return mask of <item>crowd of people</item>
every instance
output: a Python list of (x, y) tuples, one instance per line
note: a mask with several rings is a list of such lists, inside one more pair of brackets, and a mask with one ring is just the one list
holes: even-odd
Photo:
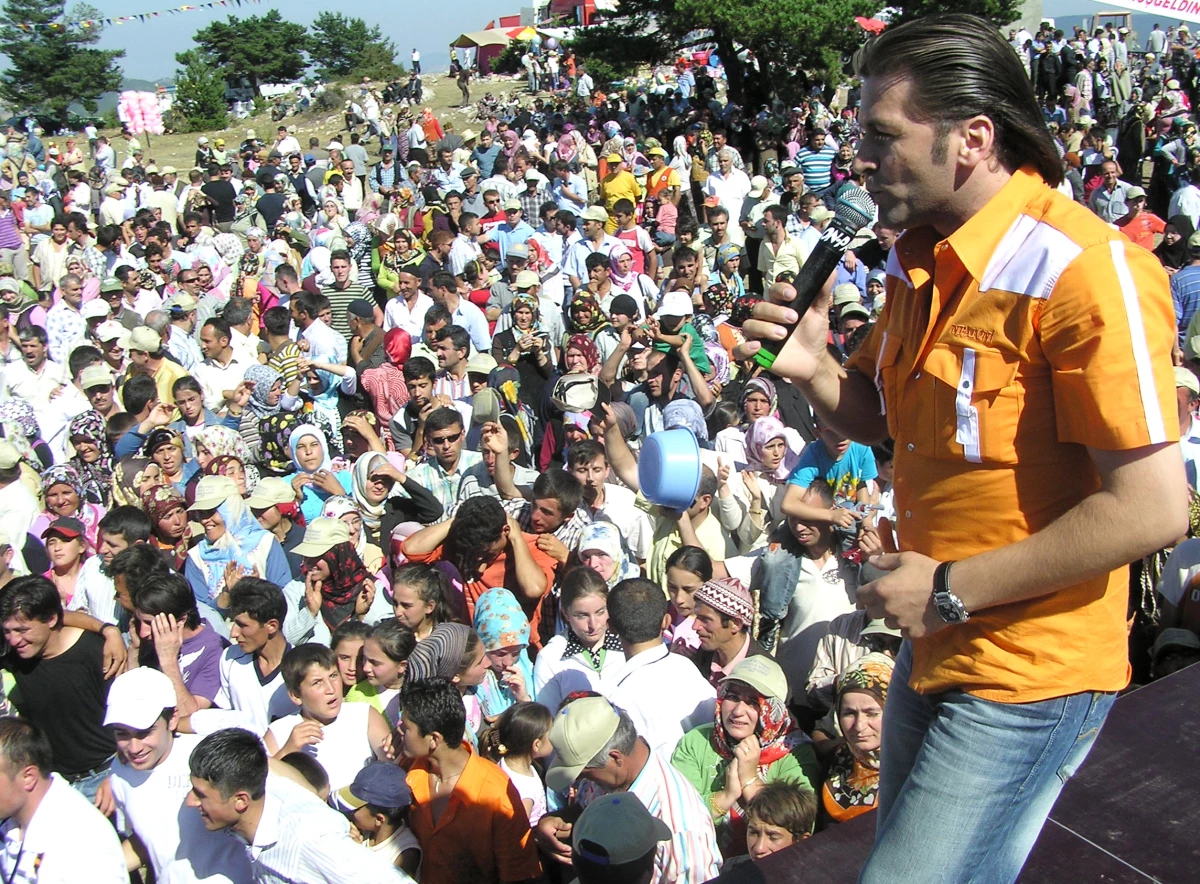
[[(725, 100), (721, 72), (689, 59), (655, 72), (657, 86), (606, 95), (571, 56), (569, 92), (488, 113), (479, 133), (442, 124), (408, 87), (364, 92), (347, 110), (345, 135), (301, 145), (297, 124), (230, 149), (222, 137), (200, 137), (190, 171), (155, 165), (132, 134), (56, 143), (10, 129), (0, 150), (0, 619), (7, 645), (0, 739), (5, 881), (124, 880), (142, 868), (157, 881), (596, 881), (702, 882), (876, 808), (885, 701), (903, 638), (894, 622), (867, 614), (856, 591), (874, 579), (868, 559), (903, 544), (892, 484), (893, 443), (857, 444), (817, 415), (796, 383), (755, 372), (738, 316), (795, 279), (831, 221), (840, 188), (862, 183), (858, 86), (749, 114)], [(1043, 104), (1065, 174), (1059, 189), (1159, 257), (1175, 295), (1178, 420), (1190, 485), (1200, 469), (1200, 247), (1193, 44), (1186, 29), (1155, 32), (1144, 55), (1117, 31), (1009, 35)], [(1200, 540), (1184, 540), (1135, 566), (1130, 606), (1133, 677), (1144, 682), (1200, 658), (1191, 583), (1200, 571)], [(904, 274), (893, 246), (901, 231), (879, 222), (859, 233), (833, 278), (828, 352), (839, 365), (855, 354), (887, 307), (886, 282)], [(690, 433), (700, 453), (700, 482), (689, 506), (668, 509), (643, 495), (638, 453), (653, 434)]]

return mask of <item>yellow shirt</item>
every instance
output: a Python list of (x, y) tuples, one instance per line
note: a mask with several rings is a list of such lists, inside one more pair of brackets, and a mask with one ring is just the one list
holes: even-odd
[[(1171, 348), (1176, 332), (1166, 273), (1152, 254), (1134, 245), (1087, 210), (1050, 188), (1032, 169), (1021, 169), (982, 210), (944, 241), (930, 227), (907, 230), (891, 251), (887, 272), (887, 305), (868, 339), (848, 363), (877, 384), (895, 448), (895, 503), (899, 546), (947, 562), (1018, 542), (1042, 529), (1099, 488), (1099, 477), (1086, 449), (1131, 450), (1178, 439)], [(924, 694), (959, 688), (991, 701), (1030, 702), (1086, 691), (1117, 691), (1128, 683), (1126, 617), (1128, 574), (1124, 567), (1103, 576), (1035, 598), (981, 610), (968, 621), (913, 642), (912, 688)]]
[(153, 375), (156, 384), (159, 401), (168, 404), (174, 404), (174, 399), (172, 389), (175, 382), (179, 379), (191, 375), (187, 370), (169, 358), (164, 358), (160, 366)]
[(617, 223), (613, 213), (613, 208), (616, 202), (621, 199), (628, 199), (636, 205), (640, 198), (640, 190), (635, 177), (632, 173), (626, 170), (622, 170), (616, 173), (606, 176), (600, 183), (599, 190), (609, 217), (605, 230), (610, 235), (616, 233)]

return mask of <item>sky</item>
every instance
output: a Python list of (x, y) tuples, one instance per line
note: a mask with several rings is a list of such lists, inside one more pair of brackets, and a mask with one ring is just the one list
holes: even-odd
[[(414, 46), (421, 52), (423, 70), (447, 69), (449, 63), (447, 45), (462, 32), (480, 30), (490, 21), (502, 15), (519, 14), (522, 3), (518, 0), (460, 0), (441, 4), (442, 15), (423, 15), (419, 3), (354, 5), (332, 4), (315, 0), (292, 0), (284, 6), (268, 2), (161, 16), (143, 23), (137, 21), (104, 29), (99, 46), (103, 48), (125, 50), (126, 56), (120, 63), (127, 77), (154, 80), (173, 76), (176, 68), (175, 54), (191, 47), (194, 33), (214, 21), (227, 19), (231, 14), (239, 17), (262, 16), (275, 7), (286, 20), (309, 24), (321, 11), (328, 10), (362, 18), (370, 25), (378, 25), (396, 47), (398, 61), (407, 66)], [(158, 11), (185, 4), (179, 0), (90, 0), (105, 18)], [(404, 7), (418, 14), (406, 15)]]

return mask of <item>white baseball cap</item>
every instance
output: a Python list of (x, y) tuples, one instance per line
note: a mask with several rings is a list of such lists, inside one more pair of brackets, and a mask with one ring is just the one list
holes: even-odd
[(140, 666), (120, 675), (112, 682), (108, 694), (104, 725), (123, 725), (136, 730), (145, 730), (151, 727), (165, 709), (177, 707), (177, 700), (175, 690), (169, 677), (157, 669)]
[(691, 299), (685, 292), (673, 291), (665, 294), (660, 306), (653, 316), (657, 319), (668, 317), (681, 317), (693, 315), (694, 309)]

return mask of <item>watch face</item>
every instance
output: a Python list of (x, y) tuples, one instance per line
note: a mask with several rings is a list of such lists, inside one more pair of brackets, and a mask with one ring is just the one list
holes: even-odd
[(948, 600), (935, 600), (935, 605), (940, 616), (947, 624), (956, 624), (964, 621), (960, 607)]

